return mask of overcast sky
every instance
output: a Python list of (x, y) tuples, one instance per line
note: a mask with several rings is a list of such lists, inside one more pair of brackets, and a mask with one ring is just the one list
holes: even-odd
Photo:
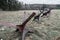
[(47, 4), (60, 4), (60, 0), (18, 0), (28, 4), (44, 4), (42, 3)]

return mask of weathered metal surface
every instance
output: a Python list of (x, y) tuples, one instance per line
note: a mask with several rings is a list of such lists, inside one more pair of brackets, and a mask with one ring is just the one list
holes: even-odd
[(37, 13), (33, 12), (21, 25), (16, 25), (18, 30), (21, 32), (23, 32), (23, 31), (25, 27), (25, 26), (30, 19)]

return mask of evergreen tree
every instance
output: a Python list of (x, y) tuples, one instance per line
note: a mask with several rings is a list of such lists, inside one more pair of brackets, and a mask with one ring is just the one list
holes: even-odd
[(0, 8), (4, 10), (19, 10), (21, 7), (21, 2), (20, 2), (16, 0), (0, 0)]

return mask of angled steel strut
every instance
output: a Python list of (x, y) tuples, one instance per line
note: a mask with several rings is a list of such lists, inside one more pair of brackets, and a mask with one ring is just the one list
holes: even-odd
[(33, 12), (21, 25), (15, 25), (17, 26), (17, 30), (15, 31), (18, 31), (23, 32), (23, 31), (25, 27), (25, 26), (30, 19), (37, 13)]
[(33, 12), (21, 25), (15, 25), (17, 26), (17, 30), (15, 31), (18, 31), (22, 33), (22, 37), (21, 40), (25, 40), (25, 37), (27, 33), (32, 33), (32, 31), (31, 30), (27, 30), (26, 31), (25, 26), (30, 19), (37, 13)]

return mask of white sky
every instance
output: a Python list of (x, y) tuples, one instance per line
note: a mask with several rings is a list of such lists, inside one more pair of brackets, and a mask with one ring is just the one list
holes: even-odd
[(60, 0), (18, 0), (28, 4), (44, 4), (42, 3), (47, 4), (60, 4)]

